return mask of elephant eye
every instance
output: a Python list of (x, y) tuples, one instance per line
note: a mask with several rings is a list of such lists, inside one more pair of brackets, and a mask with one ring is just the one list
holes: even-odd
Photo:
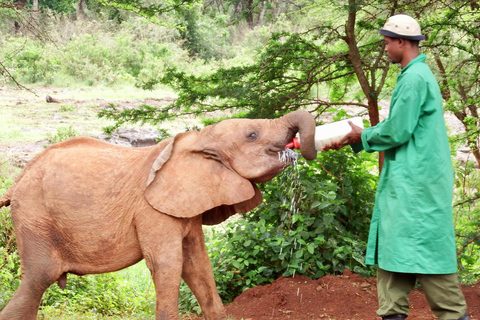
[(253, 141), (257, 139), (258, 133), (256, 132), (253, 132), (249, 133), (247, 137), (248, 139)]

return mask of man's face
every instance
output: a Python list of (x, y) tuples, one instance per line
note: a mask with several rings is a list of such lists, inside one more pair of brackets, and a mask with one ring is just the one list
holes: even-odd
[(402, 41), (401, 39), (386, 37), (385, 35), (384, 40), (386, 44), (385, 51), (387, 52), (387, 56), (391, 62), (395, 63), (399, 63), (402, 61), (403, 53), (401, 49), (400, 44)]

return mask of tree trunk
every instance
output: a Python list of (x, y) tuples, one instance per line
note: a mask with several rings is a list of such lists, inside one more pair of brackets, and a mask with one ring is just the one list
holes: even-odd
[[(367, 99), (370, 124), (373, 126), (377, 125), (380, 121), (379, 117), (377, 93), (374, 87), (371, 86), (363, 69), (361, 57), (358, 48), (355, 35), (356, 13), (355, 4), (355, 0), (349, 0), (349, 8), (348, 19), (345, 28), (345, 33), (344, 41), (349, 45), (349, 60), (352, 64), (353, 68), (364, 94)], [(379, 170), (382, 171), (384, 156), (384, 152), (379, 152)]]
[(244, 0), (244, 9), (246, 13), (246, 20), (248, 24), (249, 27), (252, 28), (254, 27), (253, 14), (252, 9), (253, 11), (253, 0)]
[[(15, 0), (15, 6), (17, 11), (22, 11), (25, 5), (27, 0)], [(15, 20), (14, 25), (15, 29), (15, 33), (18, 33), (20, 30), (21, 24), (22, 23), (17, 20)], [(20, 14), (19, 12), (18, 14)]]
[(242, 9), (242, 3), (243, 2), (239, 1), (234, 4), (234, 16), (236, 20), (238, 18), (236, 17), (242, 14), (243, 7)]
[(20, 10), (22, 10), (24, 7), (27, 1), (28, 0), (16, 0), (15, 3), (16, 8)]
[(77, 20), (84, 20), (86, 19), (85, 6), (85, 0), (79, 0), (76, 5), (76, 16)]
[(263, 21), (266, 9), (266, 2), (264, 1), (262, 1), (260, 5), (261, 7), (261, 8), (258, 20), (257, 25), (262, 26), (264, 22), (265, 21)]
[[(379, 118), (377, 94), (376, 90), (371, 86), (363, 69), (361, 57), (357, 45), (355, 34), (356, 12), (355, 10), (351, 9), (348, 15), (348, 20), (345, 28), (346, 34), (343, 40), (349, 45), (349, 61), (351, 62), (360, 85), (365, 96), (367, 98), (369, 115), (371, 125), (373, 126), (379, 123)], [(354, 2), (354, 0), (350, 0), (349, 2)]]
[[(282, 12), (282, 2), (283, 4), (282, 0), (278, 0), (277, 2), (276, 0), (276, 6), (274, 8), (274, 17), (275, 19), (279, 17), (279, 16)], [(273, 8), (273, 4), (272, 2), (272, 6)]]

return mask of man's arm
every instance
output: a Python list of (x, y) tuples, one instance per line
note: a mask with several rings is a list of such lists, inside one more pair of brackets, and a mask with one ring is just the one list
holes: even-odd
[(352, 130), (339, 141), (337, 142), (333, 142), (330, 144), (325, 145), (325, 147), (320, 151), (327, 151), (331, 149), (334, 150), (338, 150), (344, 147), (344, 146), (351, 145), (360, 144), (362, 143), (361, 136), (363, 130), (361, 127), (357, 126), (350, 121), (348, 121), (349, 124), (352, 128)]

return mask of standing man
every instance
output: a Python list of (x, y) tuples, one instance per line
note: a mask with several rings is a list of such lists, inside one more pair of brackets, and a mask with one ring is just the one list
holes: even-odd
[(389, 117), (377, 125), (363, 130), (351, 123), (352, 131), (339, 142), (327, 146), (324, 150), (337, 149), (350, 144), (356, 153), (363, 149), (368, 152), (385, 151), (385, 158), (378, 186), (367, 246), (366, 263), (370, 265), (378, 265), (377, 284), (379, 307), (376, 313), (384, 319), (404, 319), (408, 316), (409, 306), (408, 295), (418, 281), (421, 285), (432, 310), (439, 319), (468, 320), (466, 303), (458, 282), (455, 240), (452, 213), (453, 183), (453, 172), (442, 104), (442, 96), (437, 82), (425, 61), (427, 57), (419, 52), (419, 41), (424, 39), (417, 21), (406, 15), (396, 15), (389, 18), (380, 32), (385, 38), (387, 56), (392, 62), (400, 64), (402, 69), (392, 96)]

